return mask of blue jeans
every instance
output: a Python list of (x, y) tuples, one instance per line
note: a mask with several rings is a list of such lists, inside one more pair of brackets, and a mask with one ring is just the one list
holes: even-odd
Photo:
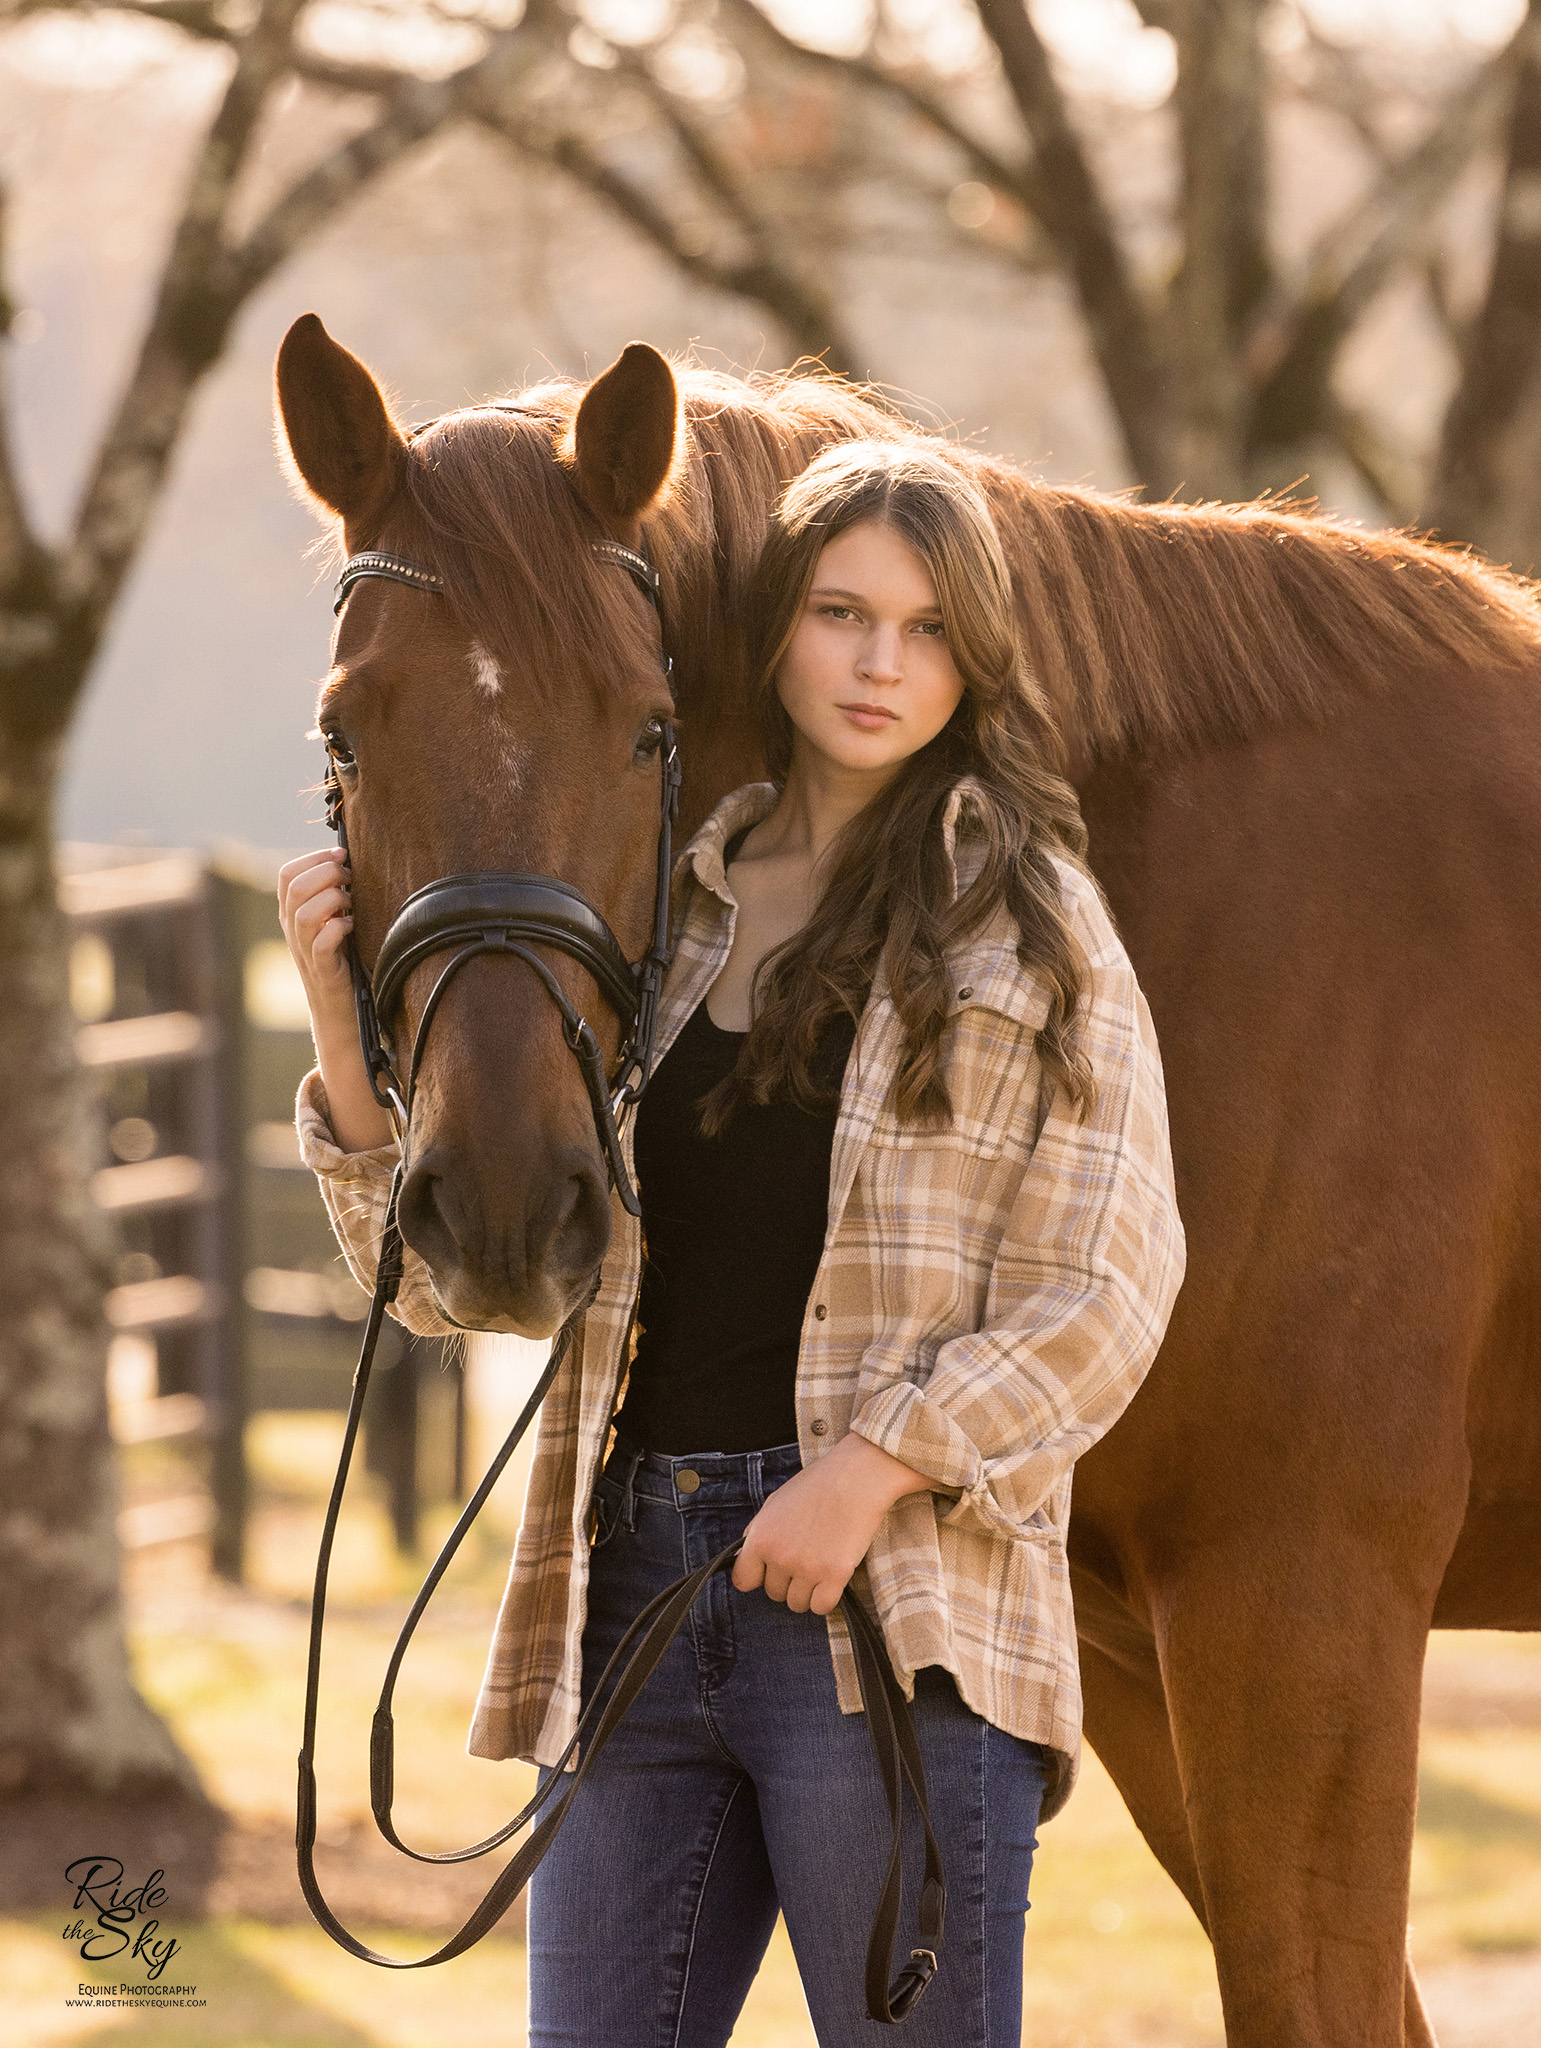
[[(581, 1789), (559, 1838), (532, 1881), (529, 1906), (530, 2048), (723, 2048), (766, 1949), (779, 1908), (784, 1913), (818, 2040), (826, 2048), (901, 2038), (866, 2017), (862, 1973), (871, 1917), (889, 1852), (890, 1823), (863, 1715), (843, 1715), (837, 1702), (825, 1621), (731, 1586), (727, 1573), (716, 1575)], [(905, 2048), (1020, 2048), (1024, 1917), (1044, 1772), (1039, 1746), (996, 1730), (962, 1703), (950, 1674), (935, 1666), (917, 1674), (914, 1715), (949, 1896), (941, 1967), (901, 2031)], [(599, 1483), (582, 1667), (585, 1703), (623, 1629), (652, 1595), (738, 1538), (767, 1495), (800, 1469), (796, 1445), (752, 1454), (672, 1457), (617, 1448)], [(906, 1806), (904, 1899), (895, 1964), (909, 1954), (921, 1860), (920, 1826)]]

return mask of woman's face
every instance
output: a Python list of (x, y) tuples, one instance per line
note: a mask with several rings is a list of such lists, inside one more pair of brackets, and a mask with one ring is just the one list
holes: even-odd
[(948, 648), (930, 572), (918, 552), (889, 525), (870, 519), (847, 529), (822, 550), (803, 612), (777, 670), (776, 688), (794, 728), (793, 769), (812, 756), (824, 764), (884, 782), (943, 729), (965, 690)]

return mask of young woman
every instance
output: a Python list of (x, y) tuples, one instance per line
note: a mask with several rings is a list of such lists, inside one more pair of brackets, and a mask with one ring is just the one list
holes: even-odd
[[(876, 1614), (913, 1707), (950, 1897), (943, 1966), (905, 2026), (915, 2048), (994, 2048), (1020, 2039), (1023, 1925), (1036, 1824), (1069, 1794), (1081, 1707), (1065, 1547), (1072, 1465), (1130, 1399), (1158, 1347), (1183, 1267), (1159, 1062), (1148, 1012), (1083, 858), (1084, 835), (1047, 712), (1015, 638), (1007, 570), (986, 503), (958, 466), (904, 443), (844, 445), (823, 455), (783, 495), (750, 594), (770, 780), (727, 796), (683, 856), (656, 1071), (634, 1123), (641, 1234), (621, 1212), (568, 1399), (549, 1396), (505, 1608), (471, 1747), (551, 1762), (627, 1624), (660, 1588), (742, 1536), (731, 1584), (718, 1577), (611, 1742), (530, 1889), (530, 2042), (599, 2048), (721, 2048), (782, 1909), (821, 2044), (883, 2038), (865, 2014), (862, 1962), (889, 1826), (836, 1605), (851, 1579)], [(300, 1094), (301, 1138), (356, 1273), (372, 1285), (381, 1194), (395, 1160), (364, 1081), (340, 951), (348, 922), (336, 864), (313, 856), (284, 870), (283, 920), (311, 997), (321, 1064)], [(421, 1269), (410, 1267), (400, 1309), (416, 1328), (439, 1329)], [(533, 1672), (527, 1648), (553, 1613), (568, 1616), (558, 1655)], [(613, 1371), (635, 1308), (635, 1346), (612, 1436)]]

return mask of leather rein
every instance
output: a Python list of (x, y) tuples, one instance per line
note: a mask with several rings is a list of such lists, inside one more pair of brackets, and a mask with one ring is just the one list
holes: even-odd
[[(660, 991), (669, 961), (669, 891), (681, 772), (673, 723), (663, 720), (660, 822), (653, 935), (643, 958), (632, 964), (601, 914), (576, 888), (556, 878), (512, 870), (445, 876), (411, 895), (391, 923), (370, 976), (350, 937), (348, 951), (360, 1040), (374, 1098), (391, 1116), (402, 1151), (389, 1192), (376, 1279), (319, 1548), (312, 1602), (302, 1746), (299, 1754), (296, 1841), (299, 1882), (313, 1916), (341, 1947), (361, 1960), (392, 1969), (421, 1969), (462, 1954), (497, 1923), (547, 1853), (584, 1779), (712, 1577), (732, 1566), (739, 1543), (661, 1592), (639, 1613), (622, 1638), (566, 1747), (526, 1806), (492, 1835), (465, 1848), (431, 1853), (407, 1846), (394, 1827), (394, 1691), (407, 1648), (437, 1586), (557, 1377), (589, 1301), (580, 1305), (559, 1330), (539, 1381), (427, 1574), (393, 1647), (371, 1727), (371, 1806), (379, 1833), (403, 1854), (426, 1863), (468, 1862), (501, 1846), (533, 1821), (532, 1831), (459, 1930), (428, 1956), (403, 1960), (372, 1950), (344, 1927), (321, 1893), (314, 1866), (318, 1800), (314, 1763), (325, 1605), (332, 1548), (383, 1320), (401, 1285), (405, 1255), (397, 1215), (413, 1098), (431, 1024), (454, 977), (470, 958), (495, 952), (520, 960), (536, 974), (561, 1015), (564, 1040), (579, 1062), (612, 1185), (629, 1214), (639, 1216), (640, 1204), (624, 1162), (619, 1132), (651, 1074)], [(891, 1850), (866, 1950), (865, 1991), (869, 2017), (888, 2024), (905, 2019), (937, 1968), (945, 1914), (945, 1887), (912, 1719), (877, 1626), (849, 1589), (841, 1598), (864, 1711), (891, 1819)], [(622, 1040), (615, 1073), (608, 1076), (598, 1039), (531, 944), (556, 948), (585, 968), (622, 1022)], [(889, 1982), (902, 1893), (901, 1828), (905, 1784), (918, 1810), (925, 1841), (925, 1868), (916, 1917), (921, 1943)], [(451, 950), (419, 1017), (403, 1086), (384, 1039), (408, 977), (418, 964)], [(445, 586), (437, 573), (374, 549), (348, 559), (337, 582), (337, 612), (358, 580), (381, 577), (441, 597)], [(660, 575), (646, 557), (616, 541), (590, 541), (594, 556), (626, 570), (658, 611)], [(328, 822), (348, 855), (343, 788), (334, 756), (325, 783)]]

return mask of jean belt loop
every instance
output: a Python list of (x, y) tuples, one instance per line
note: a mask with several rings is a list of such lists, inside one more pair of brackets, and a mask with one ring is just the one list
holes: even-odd
[(749, 1453), (748, 1466), (749, 1488), (753, 1505), (756, 1510), (763, 1506), (765, 1498), (763, 1482), (763, 1453), (759, 1450)]
[(636, 1528), (636, 1499), (634, 1483), (643, 1452), (638, 1450), (633, 1452), (628, 1465), (624, 1487), (622, 1509), (624, 1524), (628, 1532), (634, 1535)]

